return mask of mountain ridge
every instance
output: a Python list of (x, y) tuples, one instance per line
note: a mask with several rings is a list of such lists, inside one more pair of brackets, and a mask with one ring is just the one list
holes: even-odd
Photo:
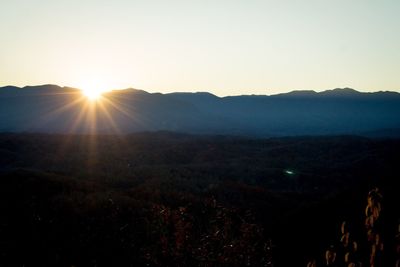
[[(173, 92), (165, 93), (157, 92), (151, 93), (146, 90), (135, 88), (112, 89), (106, 93), (121, 92), (129, 92), (153, 94), (170, 95), (193, 95), (212, 96), (218, 98), (236, 97), (247, 96), (255, 97), (276, 96), (302, 96), (325, 95), (359, 95), (382, 94), (382, 93), (389, 94), (395, 94), (400, 96), (400, 92), (387, 90), (383, 91), (363, 92), (349, 87), (340, 88), (328, 89), (320, 91), (310, 90), (293, 90), (288, 92), (272, 94), (246, 94), (236, 95), (218, 96), (210, 92), (205, 91), (187, 92)], [(0, 91), (6, 89), (13, 89), (17, 90), (22, 89), (26, 90), (41, 89), (62, 90), (60, 89), (81, 90), (81, 88), (72, 87), (68, 86), (61, 86), (54, 84), (45, 84), (41, 85), (29, 85), (21, 87), (16, 86), (12, 85), (8, 85), (0, 87)]]
[(14, 87), (12, 86), (0, 87), (0, 132), (90, 133), (130, 133), (144, 131), (166, 131), (185, 132), (195, 134), (211, 134), (240, 135), (261, 137), (280, 136), (357, 134), (372, 133), (382, 135), (386, 132), (391, 136), (399, 131), (391, 129), (400, 129), (400, 93), (387, 91), (369, 92), (360, 92), (350, 88), (339, 88), (318, 92), (307, 90), (294, 91), (287, 93), (271, 95), (248, 95), (220, 97), (207, 92), (150, 93), (143, 90), (132, 88), (111, 91), (103, 94), (103, 100), (91, 104), (77, 88), (54, 85)]

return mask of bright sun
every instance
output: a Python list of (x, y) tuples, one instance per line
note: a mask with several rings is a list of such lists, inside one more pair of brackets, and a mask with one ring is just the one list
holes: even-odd
[(93, 81), (88, 81), (84, 83), (81, 83), (82, 92), (89, 100), (94, 101), (98, 100), (101, 98), (102, 94), (110, 90), (111, 89), (107, 88), (108, 84), (103, 81), (104, 82), (98, 81)]
[(94, 88), (85, 88), (87, 89), (82, 89), (83, 94), (90, 100), (96, 100), (100, 98), (103, 92), (104, 94), (105, 90)]

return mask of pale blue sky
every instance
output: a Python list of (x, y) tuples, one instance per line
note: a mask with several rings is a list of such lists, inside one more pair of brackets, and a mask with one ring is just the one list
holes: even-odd
[(109, 1), (93, 0), (0, 0), (0, 86), (11, 84), (19, 86), (50, 83), (68, 86), (82, 87), (94, 84), (115, 88), (135, 87), (154, 92), (189, 91), (209, 91), (219, 95), (256, 94), (270, 94), (300, 89), (322, 90), (339, 87), (351, 87), (361, 91), (400, 90), (400, 0), (394, 0), (337, 0), (333, 1), (315, 0), (300, 1), (290, 0), (269, 1), (243, 0), (200, 0), (149, 0), (137, 1), (119, 0)]

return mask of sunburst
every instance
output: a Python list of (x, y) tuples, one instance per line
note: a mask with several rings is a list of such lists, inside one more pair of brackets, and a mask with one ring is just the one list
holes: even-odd
[(111, 90), (105, 86), (106, 83), (98, 81), (99, 82), (93, 81), (86, 81), (82, 86), (82, 90), (81, 88), (83, 95), (84, 95), (91, 101), (96, 101), (100, 99), (103, 94)]

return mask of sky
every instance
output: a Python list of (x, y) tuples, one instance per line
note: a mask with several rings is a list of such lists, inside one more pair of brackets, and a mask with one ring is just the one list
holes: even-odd
[(297, 90), (323, 90), (341, 87), (350, 87), (361, 91), (400, 90), (400, 0), (305, 0), (301, 1), (289, 0), (167, 0), (0, 0), (0, 86), (10, 85), (23, 86), (27, 85), (54, 84), (81, 88), (91, 86), (103, 87), (108, 89), (137, 88), (151, 92), (208, 91), (220, 96), (246, 94), (272, 94)]

